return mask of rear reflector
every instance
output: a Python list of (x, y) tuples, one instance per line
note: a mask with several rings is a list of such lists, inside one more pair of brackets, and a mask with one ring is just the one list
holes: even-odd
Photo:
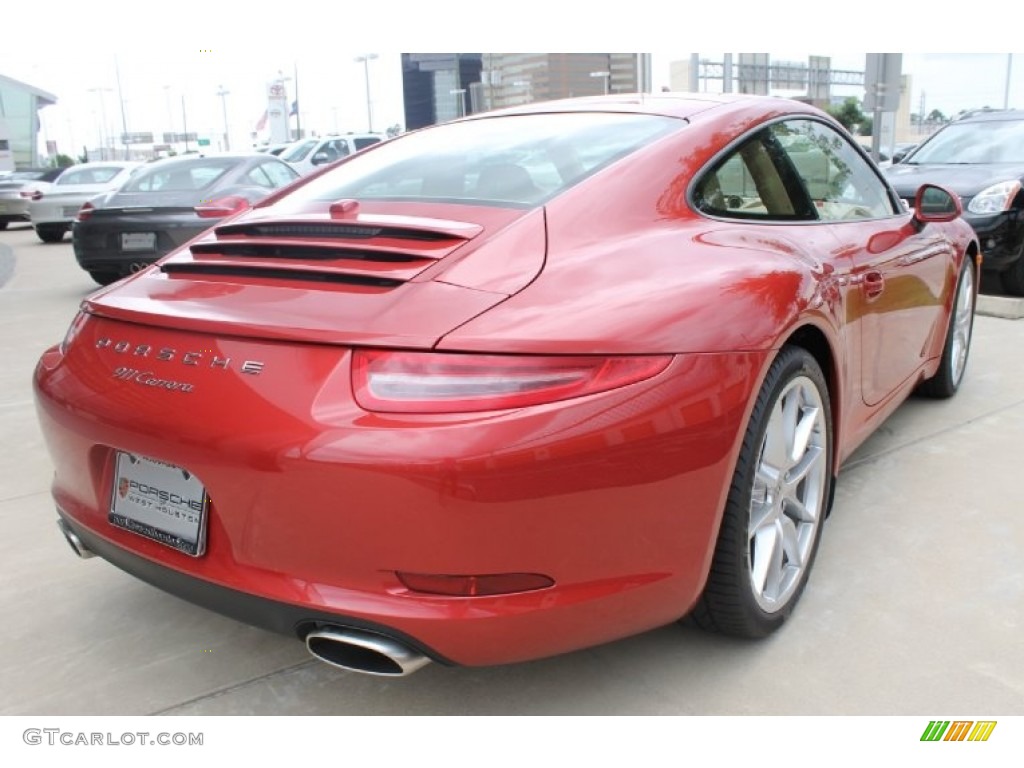
[(518, 573), (461, 576), (430, 574), (419, 574), (396, 572), (399, 579), (410, 591), (441, 595), (467, 597), (482, 596), (532, 591), (553, 586), (554, 580), (542, 574)]
[(610, 390), (650, 378), (665, 369), (671, 360), (671, 355), (606, 357), (564, 356), (517, 356), (406, 352), (378, 350), (356, 350), (353, 354), (353, 388), (357, 403), (368, 411), (415, 413), (449, 413), (516, 408), (564, 400)]

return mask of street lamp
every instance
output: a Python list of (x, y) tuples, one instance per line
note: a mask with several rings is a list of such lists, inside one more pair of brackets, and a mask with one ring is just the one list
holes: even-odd
[(461, 88), (459, 89), (454, 89), (450, 90), (450, 94), (457, 97), (457, 106), (456, 115), (458, 118), (465, 117), (466, 115), (465, 94), (467, 93), (467, 89)]
[(101, 118), (100, 135), (100, 160), (106, 160), (106, 146), (109, 134), (105, 109), (105, 101), (103, 95), (104, 92), (111, 92), (113, 89), (101, 87), (89, 88), (88, 91), (99, 94)]
[(162, 86), (165, 93), (166, 108), (168, 124), (167, 123), (168, 131), (165, 137), (169, 135), (170, 139), (165, 141), (166, 144), (172, 144), (176, 143), (174, 140), (174, 125), (171, 101), (171, 86), (169, 85)]
[(217, 93), (221, 98), (224, 123), (224, 147), (225, 151), (230, 151), (229, 133), (228, 120), (226, 108), (226, 97), (230, 92), (221, 85)]
[(367, 54), (355, 57), (355, 62), (364, 64), (364, 69), (367, 107), (368, 130), (369, 134), (373, 132), (372, 123), (372, 107), (369, 76), (369, 61), (378, 58), (378, 54), (374, 53)]
[(610, 79), (611, 73), (608, 71), (595, 71), (589, 73), (592, 78), (603, 78), (603, 92), (605, 95), (609, 94), (610, 86)]

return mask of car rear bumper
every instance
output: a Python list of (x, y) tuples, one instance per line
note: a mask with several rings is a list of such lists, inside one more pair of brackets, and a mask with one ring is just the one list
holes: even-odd
[[(72, 226), (74, 253), (79, 266), (88, 271), (115, 272), (122, 275), (127, 275), (155, 262), (171, 251), (205, 231), (214, 222), (200, 221), (194, 217), (180, 222), (169, 220), (148, 220), (143, 217), (108, 217), (95, 215), (85, 222), (74, 222)], [(124, 235), (153, 235), (153, 248), (125, 249)]]
[(177, 597), (236, 620), (271, 631), (301, 639), (313, 629), (327, 626), (349, 628), (393, 637), (439, 664), (452, 665), (451, 661), (435, 651), (418, 643), (415, 638), (405, 636), (391, 628), (344, 615), (315, 611), (306, 606), (267, 599), (196, 578), (146, 559), (113, 544), (78, 524), (64, 512), (58, 510), (59, 518), (74, 534), (88, 550), (133, 576)]
[[(672, 622), (687, 612), (702, 590), (752, 388), (757, 385), (766, 356), (759, 353), (683, 356), (652, 380), (586, 398), (516, 411), (438, 416), (370, 414), (350, 400), (348, 352), (342, 348), (209, 338), (177, 333), (178, 355), (190, 344), (236, 363), (248, 358), (265, 362), (265, 376), (249, 377), (236, 368), (195, 370), (177, 360), (136, 362), (132, 350), (97, 349), (92, 338), (77, 338), (66, 356), (55, 348), (45, 353), (35, 373), (37, 404), (43, 433), (56, 466), (53, 495), (63, 517), (89, 548), (122, 568), (182, 597), (251, 623), (299, 636), (315, 625), (329, 623), (393, 635), (437, 660), (466, 665), (489, 665), (542, 657), (610, 641)], [(130, 451), (188, 469), (202, 480), (210, 499), (205, 554), (195, 558), (109, 523), (115, 451)], [(404, 585), (397, 573), (444, 575), (543, 574), (555, 582), (550, 588), (510, 594), (460, 597), (415, 592)], [(127, 366), (154, 368), (162, 381), (191, 381), (192, 392), (131, 384), (119, 372)], [(152, 330), (154, 346), (165, 340)]]

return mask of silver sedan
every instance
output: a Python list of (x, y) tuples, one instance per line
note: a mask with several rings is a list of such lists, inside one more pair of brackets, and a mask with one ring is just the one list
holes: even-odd
[(35, 192), (28, 201), (28, 212), (33, 227), (41, 240), (48, 243), (60, 242), (83, 204), (90, 199), (101, 193), (119, 188), (142, 164), (137, 162), (92, 162), (78, 165), (68, 169), (57, 179), (49, 189)]

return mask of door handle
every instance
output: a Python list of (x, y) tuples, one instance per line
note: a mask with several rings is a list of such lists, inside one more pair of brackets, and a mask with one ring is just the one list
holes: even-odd
[(877, 299), (882, 293), (884, 289), (884, 279), (881, 273), (877, 271), (870, 271), (864, 274), (863, 285), (865, 294), (869, 300)]

